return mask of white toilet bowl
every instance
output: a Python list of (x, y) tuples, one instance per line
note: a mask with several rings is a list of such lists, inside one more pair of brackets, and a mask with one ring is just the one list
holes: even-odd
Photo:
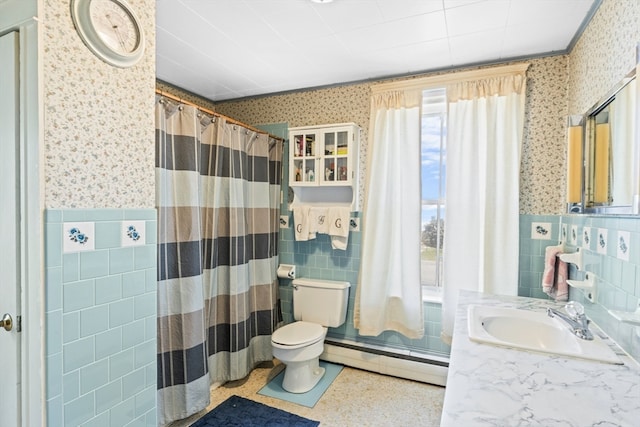
[(319, 366), (319, 357), (324, 349), (324, 342), (327, 332), (327, 328), (315, 323), (299, 321), (284, 326), (276, 330), (272, 336), (272, 342), (273, 356), (280, 360), (285, 365), (285, 372), (282, 386), (287, 391), (294, 393), (303, 393), (312, 389), (324, 375), (325, 369)]
[(303, 279), (293, 279), (293, 318), (297, 321), (277, 329), (272, 335), (272, 344), (273, 356), (279, 359), (285, 366), (283, 388), (287, 391), (294, 393), (304, 393), (314, 388), (323, 376), (325, 370), (319, 366), (319, 357), (324, 349), (324, 340), (327, 334), (327, 327), (340, 327), (346, 320), (346, 316), (350, 283), (342, 281)]

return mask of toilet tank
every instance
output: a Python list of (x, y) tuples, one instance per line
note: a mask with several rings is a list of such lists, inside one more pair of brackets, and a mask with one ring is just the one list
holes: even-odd
[(350, 282), (325, 280), (305, 279), (293, 279), (293, 300), (294, 316), (295, 320), (301, 320), (319, 324), (326, 327), (337, 327), (341, 325), (345, 322), (348, 302), (348, 297)]

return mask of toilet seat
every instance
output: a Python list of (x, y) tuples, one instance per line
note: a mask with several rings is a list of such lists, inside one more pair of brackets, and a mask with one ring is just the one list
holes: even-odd
[(284, 326), (276, 330), (272, 335), (272, 342), (281, 346), (296, 347), (301, 347), (315, 342), (323, 338), (325, 332), (325, 328), (318, 324), (302, 321), (298, 321)]

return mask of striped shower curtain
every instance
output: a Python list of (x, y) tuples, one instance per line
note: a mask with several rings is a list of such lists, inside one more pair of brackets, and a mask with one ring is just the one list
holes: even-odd
[(220, 118), (212, 118), (189, 106), (178, 106), (161, 99), (156, 106), (156, 197), (158, 208), (158, 400), (159, 425), (164, 425), (200, 411), (209, 404), (210, 384), (244, 378), (258, 362), (272, 359), (270, 336), (279, 323), (277, 268), (278, 221), (281, 177), (282, 142)]

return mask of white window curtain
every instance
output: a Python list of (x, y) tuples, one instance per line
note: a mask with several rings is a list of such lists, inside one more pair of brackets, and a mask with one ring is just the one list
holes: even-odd
[(444, 251), (444, 283), (442, 317), (442, 340), (451, 343), (459, 290), (470, 290), (503, 295), (516, 295), (518, 283), (519, 227), (519, 178), (524, 115), (526, 79), (523, 71), (457, 83), (447, 87), (448, 107), (447, 171)]
[(420, 116), (421, 90), (399, 91), (395, 90), (372, 95), (366, 186), (363, 213), (363, 227), (361, 264), (355, 302), (354, 324), (360, 335), (376, 336), (387, 330), (396, 331), (410, 338), (421, 338), (424, 333), (420, 279)]

